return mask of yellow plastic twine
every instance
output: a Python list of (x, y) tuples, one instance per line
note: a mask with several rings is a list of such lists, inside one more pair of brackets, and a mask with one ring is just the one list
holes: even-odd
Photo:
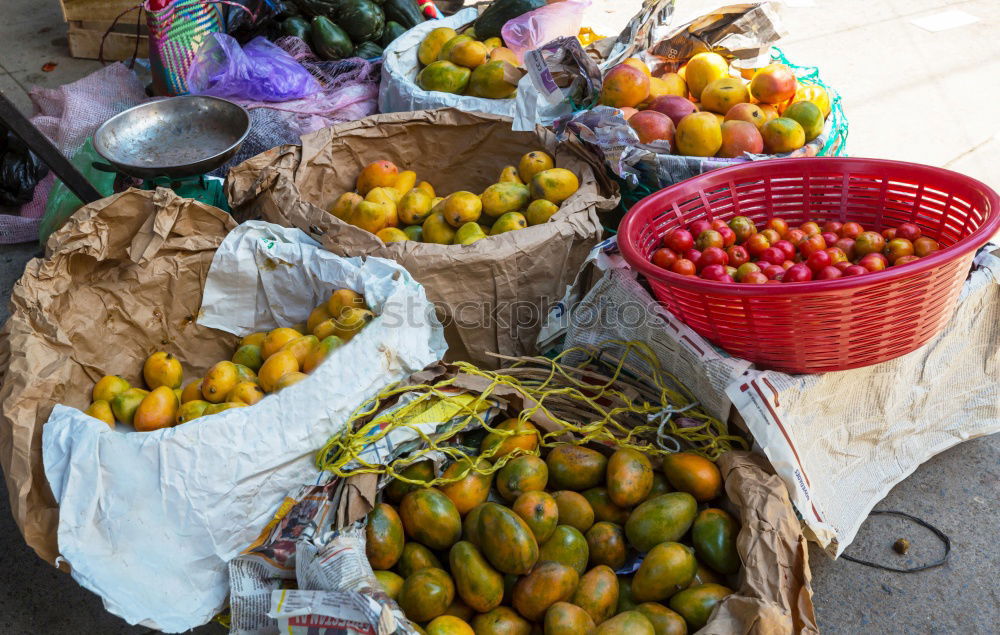
[[(530, 405), (519, 413), (518, 421), (526, 422), (539, 412), (560, 427), (552, 432), (539, 431), (540, 446), (595, 443), (631, 448), (661, 456), (677, 450), (663, 442), (667, 436), (686, 442), (690, 450), (713, 460), (736, 446), (746, 449), (748, 444), (741, 437), (729, 434), (727, 424), (704, 412), (688, 389), (676, 377), (662, 369), (654, 353), (642, 342), (609, 341), (601, 345), (602, 349), (610, 346), (625, 349), (621, 358), (582, 347), (567, 349), (554, 358), (497, 356), (512, 363), (510, 367), (490, 372), (463, 362), (455, 364), (462, 374), (483, 378), (489, 384), (478, 394), (453, 388), (456, 376), (433, 384), (390, 386), (355, 410), (343, 433), (330, 440), (317, 456), (317, 467), (343, 477), (366, 473), (387, 474), (409, 484), (437, 485), (458, 481), (472, 471), (483, 474), (493, 473), (524, 451), (519, 450), (493, 461), (500, 444), (480, 455), (458, 443), (457, 436), (478, 426), (502, 438), (525, 432), (498, 429), (487, 422), (489, 408), (497, 403), (491, 396), (499, 385), (517, 390)], [(361, 456), (366, 448), (400, 427), (409, 427), (419, 439), (419, 448), (403, 459), (387, 464), (368, 462)], [(428, 482), (408, 478), (400, 472), (434, 450), (468, 463), (468, 468), (452, 478), (438, 478)], [(428, 435), (418, 425), (437, 422), (449, 422)], [(682, 414), (686, 421), (680, 425), (674, 415)], [(567, 358), (581, 358), (571, 364)]]

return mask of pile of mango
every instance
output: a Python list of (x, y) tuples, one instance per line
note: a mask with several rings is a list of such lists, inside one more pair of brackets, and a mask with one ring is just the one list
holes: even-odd
[(434, 187), (427, 181), (417, 182), (416, 172), (409, 170), (402, 171), (390, 161), (376, 161), (363, 168), (356, 181), (356, 191), (342, 194), (329, 211), (337, 218), (374, 234), (386, 243), (409, 241), (443, 244), (467, 245), (488, 237), (547, 222), (559, 209), (559, 205), (579, 189), (579, 178), (570, 170), (554, 167), (553, 157), (542, 151), (532, 151), (521, 157), (518, 166), (509, 165), (503, 168), (496, 182), (479, 194), (468, 191), (456, 191), (445, 197), (438, 197)]
[(565, 444), (547, 450), (539, 447), (537, 429), (531, 423), (507, 418), (481, 440), (480, 455), (494, 460), (513, 455), (494, 475), (470, 468), (470, 458), (450, 464), (440, 477), (452, 481), (438, 487), (420, 486), (436, 478), (431, 461), (414, 462), (399, 475), (417, 484), (394, 479), (383, 489), (383, 499), (367, 517), (366, 554), (381, 586), (412, 621), (429, 634), (451, 634), (652, 635), (692, 633), (705, 625), (714, 607), (733, 591), (727, 586), (741, 566), (735, 543), (739, 524), (726, 512), (710, 505), (722, 494), (723, 482), (718, 468), (709, 460), (691, 453), (668, 454), (658, 472), (644, 453), (625, 447), (608, 455), (587, 447)]
[(149, 356), (143, 365), (142, 374), (146, 389), (131, 386), (127, 380), (117, 375), (103, 376), (92, 389), (92, 402), (85, 412), (113, 427), (119, 422), (133, 426), (138, 432), (147, 432), (181, 424), (233, 408), (252, 406), (268, 395), (302, 380), (335, 350), (351, 339), (375, 317), (361, 294), (348, 289), (334, 290), (328, 300), (314, 309), (304, 324), (253, 333), (242, 338), (231, 360), (217, 362), (204, 376), (190, 381), (182, 389), (183, 371), (180, 360), (169, 352), (158, 351)]
[(460, 34), (451, 28), (441, 27), (431, 30), (421, 43), (418, 50), (418, 57), (423, 69), (417, 74), (416, 83), (424, 90), (495, 99), (506, 99), (514, 96), (518, 82), (523, 73), (520, 69), (521, 64), (514, 52), (504, 46), (500, 36), (478, 41), (471, 25)]
[(830, 97), (821, 85), (799, 85), (794, 73), (786, 64), (774, 63), (762, 68), (749, 70), (732, 68), (723, 56), (713, 52), (703, 52), (695, 55), (677, 71), (655, 76), (640, 58), (630, 58), (612, 68), (604, 77), (600, 103), (620, 108), (642, 143), (669, 141), (675, 154), (690, 156), (738, 158), (745, 153), (787, 153), (798, 149), (821, 134), (831, 110)]

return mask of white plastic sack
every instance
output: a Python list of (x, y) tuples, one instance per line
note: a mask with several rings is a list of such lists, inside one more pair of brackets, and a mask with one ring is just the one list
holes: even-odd
[(206, 281), (201, 324), (238, 334), (298, 322), (334, 288), (347, 286), (363, 293), (378, 317), (304, 380), (248, 408), (231, 410), (173, 428), (140, 434), (113, 429), (73, 408), (56, 406), (42, 431), (45, 472), (60, 509), (58, 540), (61, 554), (72, 566), (72, 576), (83, 586), (103, 597), (106, 609), (132, 623), (179, 633), (207, 622), (224, 607), (229, 590), (226, 564), (257, 537), (287, 493), (318, 478), (313, 454), (342, 427), (355, 407), (384, 387), (441, 358), (446, 348), (442, 330), (420, 285), (399, 265), (380, 258), (341, 258), (325, 250), (299, 230), (250, 221), (232, 231), (218, 249)]

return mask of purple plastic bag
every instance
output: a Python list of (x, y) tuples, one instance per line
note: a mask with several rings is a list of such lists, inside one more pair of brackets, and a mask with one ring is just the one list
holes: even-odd
[(321, 88), (319, 82), (287, 52), (262, 37), (253, 38), (243, 49), (233, 37), (220, 33), (214, 33), (205, 42), (192, 62), (187, 77), (187, 85), (190, 93), (263, 102), (281, 102), (300, 99), (318, 92)]

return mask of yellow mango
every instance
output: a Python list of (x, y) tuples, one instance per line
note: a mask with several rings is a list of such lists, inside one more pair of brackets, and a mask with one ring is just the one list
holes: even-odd
[(291, 351), (279, 351), (266, 360), (260, 370), (258, 377), (260, 386), (268, 393), (273, 392), (278, 381), (283, 375), (293, 372), (299, 372), (300, 367), (297, 359)]
[(452, 50), (457, 46), (463, 42), (472, 41), (472, 37), (468, 35), (457, 35), (446, 42), (441, 48), (437, 58), (438, 61), (448, 61)]
[(337, 289), (332, 292), (330, 297), (327, 301), (326, 306), (327, 310), (331, 317), (335, 318), (340, 316), (346, 308), (352, 307), (357, 308), (367, 308), (364, 296), (357, 292), (350, 289)]
[(431, 30), (420, 44), (418, 50), (418, 58), (421, 64), (427, 65), (437, 60), (443, 46), (449, 41), (457, 36), (457, 32), (453, 29), (445, 27), (442, 27)]
[(182, 391), (180, 400), (181, 404), (196, 400), (202, 400), (201, 388), (201, 384), (203, 380), (200, 378), (191, 381), (186, 385)]
[(355, 192), (346, 192), (339, 197), (329, 211), (333, 215), (341, 220), (348, 222), (351, 215), (354, 211), (357, 205), (365, 199)]
[(336, 322), (335, 318), (330, 318), (317, 325), (312, 334), (322, 341), (323, 339), (336, 334)]
[(417, 184), (417, 188), (423, 191), (427, 194), (433, 199), (437, 196), (433, 187), (428, 181), (422, 181)]
[(340, 316), (336, 319), (336, 335), (345, 341), (350, 339), (365, 326), (376, 317), (370, 310), (350, 307), (342, 312)]
[(343, 345), (344, 341), (338, 336), (332, 335), (324, 338), (319, 343), (307, 356), (302, 365), (302, 371), (306, 373), (311, 373), (317, 367), (337, 348)]
[(331, 317), (325, 303), (323, 303), (312, 310), (306, 322), (306, 330), (311, 333), (316, 327), (320, 323)]
[(313, 335), (304, 335), (285, 344), (280, 350), (284, 350), (291, 351), (296, 358), (300, 366), (311, 351), (319, 343), (319, 339)]
[(111, 428), (115, 428), (115, 418), (109, 402), (103, 399), (98, 399), (90, 404), (84, 412), (89, 415), (105, 423)]
[(226, 396), (240, 381), (238, 369), (232, 361), (224, 361), (216, 364), (207, 372), (202, 382), (201, 389), (203, 398), (210, 403), (220, 403), (224, 401)]
[(468, 245), (487, 237), (486, 233), (478, 223), (470, 222), (461, 226), (455, 233), (453, 244)]
[(117, 420), (128, 425), (132, 425), (135, 412), (141, 402), (149, 392), (138, 388), (130, 388), (118, 394), (111, 402), (112, 411)]
[(448, 60), (457, 65), (473, 69), (485, 63), (489, 51), (484, 43), (473, 40), (468, 40), (459, 43), (450, 50)]
[(101, 378), (95, 385), (92, 391), (92, 400), (96, 402), (102, 400), (110, 403), (117, 395), (127, 390), (131, 387), (128, 381), (119, 376), (113, 375), (109, 375)]
[(491, 51), (496, 48), (504, 46), (500, 37), (492, 37), (483, 41), (483, 43), (487, 48), (490, 52)]
[(452, 244), (456, 230), (445, 219), (444, 215), (440, 213), (433, 213), (422, 223), (422, 229), (423, 241), (428, 243), (447, 244)]
[(237, 384), (227, 395), (224, 402), (240, 402), (249, 405), (253, 405), (261, 400), (265, 395), (264, 391), (257, 383), (246, 381)]
[(538, 199), (531, 202), (525, 212), (525, 217), (530, 226), (538, 225), (546, 222), (559, 210), (559, 206), (552, 202), (544, 199)]
[(391, 203), (394, 205), (400, 200), (401, 194), (393, 187), (378, 187), (371, 190), (366, 196), (364, 200), (369, 202), (384, 203)]
[(475, 222), (481, 215), (483, 208), (483, 204), (479, 196), (467, 191), (458, 191), (448, 196), (443, 203), (443, 215), (445, 219), (452, 227), (457, 228), (468, 222)]
[(398, 174), (398, 168), (391, 161), (381, 160), (370, 163), (363, 168), (356, 179), (356, 190), (360, 195), (365, 196), (373, 189), (379, 187), (391, 187), (396, 181)]
[(260, 346), (250, 345), (238, 347), (231, 360), (236, 364), (242, 365), (255, 371), (260, 367), (263, 362), (262, 350)]
[(414, 225), (422, 223), (431, 212), (433, 197), (423, 190), (418, 188), (413, 188), (402, 197), (397, 207), (397, 212), (399, 219), (403, 224), (410, 225)]
[(385, 243), (388, 244), (396, 242), (405, 242), (410, 240), (409, 236), (404, 231), (394, 227), (387, 227), (376, 233), (376, 236)]
[(393, 188), (400, 197), (408, 192), (416, 186), (417, 176), (415, 172), (411, 170), (406, 170), (399, 173), (395, 182)]
[(255, 372), (247, 366), (237, 363), (236, 364), (238, 382), (248, 381), (253, 383), (257, 383), (257, 376)]
[(136, 430), (140, 432), (151, 431), (173, 426), (175, 422), (179, 405), (172, 388), (162, 384), (145, 396), (138, 406), (134, 414), (133, 424)]
[(274, 387), (274, 392), (277, 392), (308, 377), (305, 373), (299, 372), (291, 372), (285, 374), (278, 379)]
[(181, 386), (183, 373), (179, 359), (168, 353), (163, 351), (154, 353), (148, 357), (143, 366), (143, 377), (149, 389), (154, 389), (160, 386), (166, 386), (173, 388)]
[(207, 408), (212, 405), (206, 401), (198, 399), (184, 403), (178, 408), (177, 414), (175, 420), (175, 425), (179, 425), (203, 416)]
[(523, 229), (527, 226), (527, 222), (524, 216), (518, 212), (508, 212), (497, 219), (492, 228), (490, 235), (493, 236), (511, 231)]
[(261, 346), (262, 350), (262, 356), (265, 360), (283, 347), (287, 343), (297, 338), (302, 336), (302, 333), (294, 329), (283, 327), (279, 327), (268, 332)]
[(527, 153), (521, 157), (518, 167), (518, 173), (523, 183), (528, 184), (537, 173), (553, 168), (554, 164), (553, 158), (545, 152), (540, 150)]
[(377, 203), (363, 200), (356, 208), (349, 221), (353, 225), (374, 234), (388, 226), (393, 226), (398, 222), (395, 204), (391, 202), (385, 203)]
[(263, 346), (267, 333), (263, 332), (256, 332), (242, 338), (239, 343), (240, 346), (249, 345)]
[(173, 389), (172, 389), (177, 399), (178, 403), (178, 404), (182, 403), (181, 398), (182, 400), (182, 392), (183, 392), (181, 388), (175, 388)]
[(544, 199), (559, 205), (579, 189), (579, 181), (576, 175), (569, 170), (562, 168), (552, 168), (535, 174), (531, 181), (531, 199)]
[(419, 72), (415, 81), (421, 88), (428, 91), (435, 91), (456, 94), (462, 94), (469, 84), (472, 72), (467, 68), (459, 66), (447, 60), (441, 60), (432, 63)]
[(510, 165), (505, 167), (504, 167), (499, 176), (498, 183), (512, 183), (524, 185), (519, 176), (518, 175), (517, 167)]
[(481, 197), (484, 215), (496, 219), (509, 212), (521, 211), (526, 208), (530, 201), (529, 189), (525, 186), (517, 183), (504, 182), (491, 185), (483, 192)]
[(224, 403), (213, 404), (209, 405), (204, 411), (202, 416), (207, 416), (220, 413), (230, 409), (236, 408), (247, 407), (246, 404), (239, 402), (222, 402)]
[(493, 60), (480, 65), (473, 70), (468, 82), (469, 94), (478, 97), (494, 99), (504, 99), (511, 98), (516, 91), (517, 85), (509, 80), (509, 62), (502, 60)]

